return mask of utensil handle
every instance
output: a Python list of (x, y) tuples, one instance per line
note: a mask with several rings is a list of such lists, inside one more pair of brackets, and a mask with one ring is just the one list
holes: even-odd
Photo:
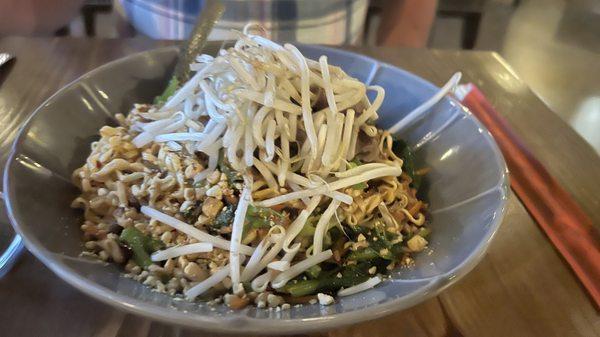
[(202, 9), (188, 40), (185, 42), (180, 51), (179, 57), (174, 71), (174, 75), (181, 85), (189, 80), (190, 74), (190, 70), (189, 65), (194, 62), (197, 55), (202, 51), (215, 24), (221, 17), (226, 8), (220, 0), (208, 0)]
[[(7, 274), (18, 259), (24, 247), (22, 239), (19, 235), (15, 233), (13, 238), (11, 242), (8, 246), (4, 251), (0, 251), (0, 278)], [(0, 53), (0, 68), (4, 65), (11, 65), (9, 62), (12, 60), (14, 63), (15, 57), (7, 53)], [(0, 182), (0, 203), (4, 201), (4, 197), (1, 184)], [(10, 223), (5, 225), (10, 226)]]
[(544, 166), (525, 145), (521, 139), (510, 126), (505, 118), (499, 114), (476, 86), (468, 83), (468, 87), (463, 87), (464, 98), (463, 102), (471, 111), (488, 129), (495, 139), (504, 155), (511, 174), (511, 186), (528, 211), (544, 231), (553, 244), (565, 259), (589, 293), (600, 310), (600, 232), (594, 225), (591, 219), (577, 203), (569, 193), (549, 172)]
[[(4, 276), (9, 272), (16, 262), (22, 251), (24, 247), (22, 239), (17, 233), (9, 245), (0, 255), (0, 279)], [(0, 199), (4, 200), (4, 196), (2, 191), (0, 189)]]

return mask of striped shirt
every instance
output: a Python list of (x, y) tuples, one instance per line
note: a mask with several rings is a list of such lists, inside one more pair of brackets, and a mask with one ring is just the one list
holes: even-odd
[[(225, 40), (235, 38), (231, 30), (240, 30), (249, 22), (263, 24), (272, 40), (337, 45), (342, 44), (357, 44), (362, 37), (368, 5), (368, 0), (255, 0), (223, 0), (226, 10), (222, 18), (216, 25), (209, 39), (214, 40)], [(170, 39), (175, 40), (186, 39), (192, 29), (196, 19), (204, 4), (203, 0), (119, 0), (129, 21), (138, 31), (155, 39)]]

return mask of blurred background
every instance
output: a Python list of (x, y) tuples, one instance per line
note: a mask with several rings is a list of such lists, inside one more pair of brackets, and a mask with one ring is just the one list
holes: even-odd
[[(313, 1), (309, 0), (288, 0), (272, 1), (268, 11), (253, 5), (262, 1), (236, 1), (224, 1), (227, 8), (222, 23), (218, 24), (210, 39), (230, 38), (230, 28), (240, 28), (247, 19), (260, 21), (266, 17), (277, 15), (293, 23), (295, 27), (289, 29), (283, 21), (270, 23), (276, 32), (272, 37), (279, 40), (298, 40), (311, 43), (384, 45), (392, 48), (407, 47), (424, 47), (438, 49), (492, 50), (500, 54), (545, 103), (566, 121), (600, 153), (600, 0), (348, 0)], [(183, 39), (191, 29), (197, 12), (201, 9), (202, 1), (196, 0), (0, 0), (0, 35), (47, 35), (87, 38)], [(299, 34), (298, 25), (327, 23), (327, 29), (307, 30)], [(288, 3), (303, 3), (291, 8)], [(336, 19), (337, 15), (346, 16), (342, 21)], [(339, 13), (339, 6), (347, 6)], [(326, 20), (339, 22), (338, 26)]]

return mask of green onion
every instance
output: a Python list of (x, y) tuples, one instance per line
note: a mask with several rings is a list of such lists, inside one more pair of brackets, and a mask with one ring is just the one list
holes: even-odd
[(310, 278), (315, 279), (318, 277), (322, 269), (321, 268), (319, 265), (315, 265), (306, 270), (306, 272), (305, 272)]
[(162, 106), (165, 102), (166, 103), (169, 98), (178, 90), (179, 86), (179, 82), (176, 77), (172, 77), (163, 93), (159, 96), (155, 97), (154, 104)]
[(316, 279), (311, 280), (304, 280), (293, 283), (288, 285), (285, 290), (295, 297), (303, 296), (313, 294), (315, 294), (319, 289), (320, 280)]
[(379, 256), (378, 252), (371, 248), (369, 247), (365, 247), (367, 248), (362, 248), (357, 250), (350, 253), (347, 260), (364, 261), (368, 261), (378, 257)]

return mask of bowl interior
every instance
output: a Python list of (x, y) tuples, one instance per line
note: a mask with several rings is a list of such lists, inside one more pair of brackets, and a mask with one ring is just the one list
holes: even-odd
[[(82, 220), (81, 213), (68, 207), (78, 192), (70, 182), (71, 172), (85, 161), (91, 142), (97, 138), (98, 129), (104, 124), (114, 124), (114, 114), (127, 112), (135, 102), (150, 102), (161, 92), (171, 73), (176, 55), (175, 48), (164, 48), (138, 54), (110, 63), (87, 74), (60, 91), (43, 104), (25, 126), (15, 144), (4, 178), (5, 189), (11, 221), (31, 251), (63, 279), (94, 297), (125, 309), (173, 323), (226, 332), (267, 332), (275, 333), (296, 332), (331, 327), (376, 317), (391, 311), (408, 307), (433, 295), (470, 270), (479, 260), (499, 224), (506, 203), (507, 181), (505, 164), (492, 138), (479, 122), (456, 101), (447, 97), (427, 113), (426, 117), (403, 131), (401, 135), (415, 151), (419, 168), (429, 168), (422, 194), (430, 204), (432, 232), (429, 251), (417, 255), (415, 268), (395, 271), (392, 278), (374, 289), (341, 299), (333, 306), (307, 305), (280, 312), (251, 308), (234, 313), (221, 306), (213, 307), (174, 299), (166, 295), (153, 292), (147, 287), (120, 275), (118, 268), (81, 257), (82, 245), (80, 227)], [(362, 81), (383, 86), (388, 93), (380, 114), (379, 127), (389, 126), (433, 94), (437, 87), (407, 72), (363, 56), (339, 50), (315, 46), (301, 46), (304, 55), (315, 59), (324, 54), (329, 56), (329, 63), (341, 66), (351, 75)], [(216, 52), (218, 44), (209, 46), (209, 51)]]

